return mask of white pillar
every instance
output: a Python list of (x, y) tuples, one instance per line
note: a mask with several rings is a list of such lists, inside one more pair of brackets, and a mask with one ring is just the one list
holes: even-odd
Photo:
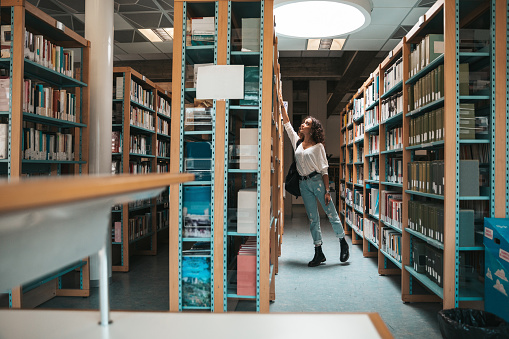
[[(85, 38), (91, 42), (90, 65), (90, 80), (88, 85), (90, 90), (90, 115), (89, 138), (89, 174), (111, 174), (112, 96), (113, 76), (113, 51), (114, 37), (113, 33), (114, 17), (114, 0), (85, 0)], [(95, 255), (90, 258), (90, 277), (92, 286), (98, 286), (99, 274), (99, 257)], [(109, 261), (109, 274), (111, 278), (111, 239), (107, 238), (107, 243), (109, 247), (108, 253)]]

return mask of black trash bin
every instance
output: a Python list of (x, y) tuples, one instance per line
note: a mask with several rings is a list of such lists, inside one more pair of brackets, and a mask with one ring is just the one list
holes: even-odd
[(442, 310), (438, 312), (438, 320), (441, 333), (443, 338), (448, 339), (479, 339), (483, 338), (498, 339), (509, 339), (509, 323), (497, 316), (491, 313), (479, 310), (455, 308), (455, 309)]

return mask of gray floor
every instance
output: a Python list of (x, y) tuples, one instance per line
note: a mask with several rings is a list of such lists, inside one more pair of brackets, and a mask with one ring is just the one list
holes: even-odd
[[(322, 229), (324, 236), (324, 252), (327, 258), (326, 264), (312, 268), (307, 267), (307, 262), (313, 257), (313, 248), (304, 211), (297, 210), (292, 220), (287, 218), (282, 251), (279, 263), (279, 273), (276, 278), (276, 301), (270, 305), (271, 312), (378, 312), (396, 338), (441, 338), (437, 323), (436, 316), (442, 305), (436, 303), (420, 303), (404, 304), (401, 300), (400, 276), (379, 276), (377, 272), (377, 263), (375, 258), (363, 258), (361, 245), (351, 245), (351, 257), (346, 264), (339, 263), (339, 245), (327, 220), (322, 220)], [(168, 310), (168, 246), (161, 243), (159, 253), (156, 257), (132, 257), (132, 268), (130, 273), (114, 273), (110, 287), (111, 310), (142, 310), (161, 311)], [(98, 309), (98, 289), (92, 289), (91, 296), (87, 298), (65, 297), (54, 298), (40, 306), (40, 308)], [(253, 302), (241, 302), (236, 306), (238, 311), (253, 311)], [(342, 335), (339, 327), (338, 336)], [(347, 237), (350, 244), (351, 239)]]

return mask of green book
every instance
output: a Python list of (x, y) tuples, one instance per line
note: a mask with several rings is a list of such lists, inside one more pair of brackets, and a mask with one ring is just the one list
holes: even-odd
[(467, 63), (463, 63), (459, 65), (459, 95), (462, 96), (468, 96), (469, 94), (469, 64)]

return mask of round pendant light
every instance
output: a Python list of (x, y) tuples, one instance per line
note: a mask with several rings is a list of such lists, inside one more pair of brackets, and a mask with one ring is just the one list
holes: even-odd
[(276, 1), (274, 12), (276, 23), (276, 31), (278, 35), (299, 38), (332, 38), (346, 35), (364, 28), (371, 22), (371, 4), (369, 0), (352, 0), (320, 1), (308, 0), (306, 1)]

